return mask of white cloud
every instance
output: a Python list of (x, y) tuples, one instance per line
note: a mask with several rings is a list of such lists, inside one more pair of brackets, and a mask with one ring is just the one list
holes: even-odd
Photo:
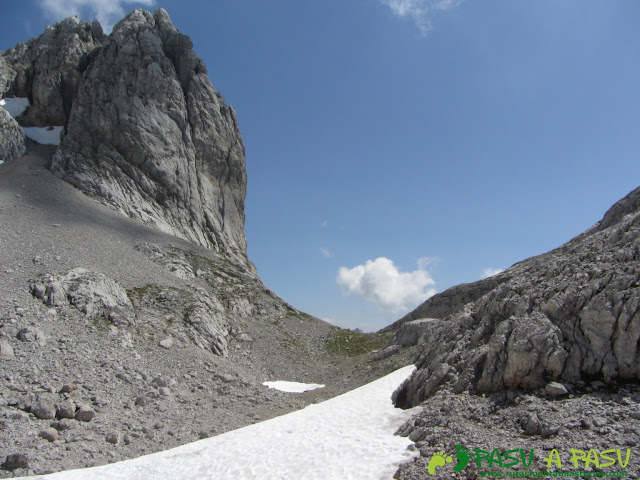
[(485, 279), (503, 272), (504, 271), (503, 269), (495, 268), (490, 268), (490, 267), (484, 269), (481, 276), (481, 279)]
[(322, 225), (323, 228), (326, 228), (328, 225), (328, 220), (324, 220), (321, 225)]
[(338, 271), (336, 282), (344, 294), (351, 295), (376, 303), (383, 309), (396, 314), (405, 312), (415, 307), (436, 293), (435, 288), (435, 282), (429, 273), (424, 267), (424, 262), (419, 262), (418, 269), (412, 272), (400, 272), (390, 259), (384, 257), (380, 257), (373, 260), (369, 260), (363, 265), (359, 265), (352, 268), (341, 267)]
[(425, 270), (430, 266), (434, 266), (442, 260), (438, 257), (430, 257), (426, 256), (428, 257), (421, 257), (417, 259), (417, 264), (419, 269), (424, 270)]
[(463, 0), (381, 0), (382, 3), (390, 8), (393, 14), (399, 17), (412, 19), (419, 29), (422, 35), (426, 35), (432, 28), (432, 18), (435, 13), (449, 10), (460, 4)]
[(56, 21), (71, 16), (77, 16), (81, 18), (90, 19), (97, 18), (106, 33), (110, 32), (116, 22), (118, 21), (125, 15), (124, 4), (136, 4), (144, 6), (153, 6), (156, 0), (40, 0), (40, 4), (44, 11), (45, 15)]
[(332, 252), (329, 249), (325, 248), (321, 248), (320, 251), (323, 257), (327, 258), (331, 258), (334, 256)]

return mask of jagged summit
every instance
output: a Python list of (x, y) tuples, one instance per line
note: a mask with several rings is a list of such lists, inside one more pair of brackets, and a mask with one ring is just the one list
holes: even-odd
[(154, 226), (165, 232), (228, 255), (254, 270), (247, 257), (244, 230), (244, 203), (247, 179), (244, 147), (235, 112), (214, 89), (208, 77), (205, 65), (192, 49), (192, 41), (175, 28), (165, 10), (159, 9), (153, 14), (143, 10), (135, 10), (117, 24), (107, 38), (97, 22), (87, 23), (71, 17), (47, 29), (43, 35), (2, 54), (0, 80), (1, 94), (28, 97), (32, 106), (18, 121), (24, 126), (66, 125), (66, 133), (52, 161), (52, 172), (96, 199), (135, 219)]

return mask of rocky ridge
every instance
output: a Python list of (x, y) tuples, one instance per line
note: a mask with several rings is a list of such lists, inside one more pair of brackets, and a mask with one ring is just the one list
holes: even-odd
[(638, 347), (640, 330), (640, 187), (612, 207), (598, 224), (560, 248), (517, 264), (495, 277), (436, 295), (392, 327), (397, 330), (390, 343), (406, 344), (409, 331), (413, 332), (410, 343), (421, 345), (415, 360), (419, 370), (395, 396), (397, 405), (407, 406), (419, 403), (441, 388), (448, 388), (457, 393), (467, 390), (479, 393), (515, 389), (537, 390), (554, 381), (562, 382), (569, 390), (595, 378), (609, 383), (619, 380), (640, 380), (640, 354)]
[[(612, 206), (600, 222), (558, 249), (524, 261), (491, 278), (466, 285), (459, 285), (435, 296), (384, 331), (392, 335), (384, 350), (409, 355), (419, 369), (393, 394), (396, 405), (404, 407), (422, 405), (424, 410), (397, 432), (414, 440), (421, 457), (399, 469), (394, 478), (407, 480), (456, 478), (481, 479), (481, 472), (496, 472), (496, 476), (521, 475), (531, 470), (538, 475), (547, 470), (602, 475), (612, 471), (625, 471), (629, 479), (640, 476), (635, 447), (640, 443), (640, 359), (638, 349), (640, 334), (638, 291), (640, 283), (640, 187)], [(464, 469), (454, 471), (459, 446), (465, 449), (504, 452), (515, 449), (534, 450), (532, 465), (510, 467), (473, 459)], [(607, 461), (578, 461), (577, 465), (570, 461), (572, 449), (588, 452), (619, 451), (630, 456), (629, 464), (604, 467)], [(545, 462), (555, 448), (561, 454), (562, 466)], [(435, 473), (428, 473), (434, 454), (444, 459)]]
[(74, 17), (70, 17), (53, 26), (49, 26), (41, 36), (0, 53), (0, 96), (28, 97), (32, 106), (19, 119), (21, 125), (42, 127), (67, 124), (75, 96), (92, 51), (100, 46), (105, 37), (98, 21), (91, 23), (81, 21)]

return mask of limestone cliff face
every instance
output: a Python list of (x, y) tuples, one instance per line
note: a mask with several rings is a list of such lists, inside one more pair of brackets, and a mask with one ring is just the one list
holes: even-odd
[(160, 9), (154, 15), (138, 9), (120, 22), (96, 54), (85, 72), (73, 105), (66, 135), (53, 161), (52, 171), (84, 191), (108, 203), (129, 216), (157, 226), (161, 230), (239, 258), (246, 258), (246, 243), (243, 230), (246, 183), (244, 148), (235, 113), (211, 85), (204, 64), (193, 51), (191, 41), (176, 30), (165, 11)]
[(18, 120), (23, 125), (66, 125), (66, 134), (52, 161), (52, 172), (98, 200), (131, 217), (152, 225), (163, 231), (227, 255), (254, 270), (247, 258), (244, 231), (244, 201), (246, 193), (246, 175), (244, 147), (235, 112), (211, 84), (204, 63), (193, 51), (190, 39), (175, 28), (166, 11), (160, 9), (154, 14), (137, 9), (116, 25), (111, 35), (105, 38), (98, 23), (88, 24), (72, 18), (50, 28), (40, 37), (3, 53), (0, 68), (1, 94), (29, 97), (33, 106)]
[(448, 388), (458, 392), (468, 389), (477, 392), (490, 392), (513, 388), (538, 389), (553, 381), (559, 381), (570, 387), (595, 378), (608, 382), (618, 379), (640, 379), (640, 187), (613, 206), (598, 224), (560, 248), (543, 255), (520, 262), (501, 274), (476, 283), (458, 286), (433, 297), (392, 327), (396, 332), (390, 344), (421, 344), (417, 361), (418, 371), (395, 395), (396, 403), (402, 406), (416, 405), (439, 389)]

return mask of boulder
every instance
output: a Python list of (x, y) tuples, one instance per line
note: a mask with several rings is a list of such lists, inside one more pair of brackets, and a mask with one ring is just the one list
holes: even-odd
[(58, 431), (54, 428), (50, 427), (47, 427), (39, 432), (39, 437), (44, 439), (50, 442), (55, 442), (59, 437)]
[(433, 323), (438, 321), (439, 319), (427, 318), (404, 322), (399, 329), (388, 343), (388, 345), (413, 346), (424, 343), (424, 335), (427, 334)]
[(55, 407), (56, 409), (56, 414), (57, 418), (62, 419), (72, 419), (75, 417), (75, 413), (76, 407), (74, 402), (70, 400), (64, 400), (64, 401), (57, 403)]
[(134, 322), (135, 312), (125, 289), (114, 280), (109, 278), (102, 274), (90, 271), (83, 268), (76, 268), (63, 275), (49, 275), (31, 283), (30, 289), (33, 295), (40, 298), (46, 305), (59, 307), (66, 305), (70, 305), (76, 308), (91, 320), (105, 320), (116, 325), (121, 323), (128, 324)]
[(0, 339), (0, 358), (14, 358), (14, 352), (13, 348), (9, 342), (5, 339)]
[(556, 397), (568, 394), (568, 391), (564, 385), (558, 382), (549, 382), (545, 387), (546, 393), (554, 397)]
[(48, 396), (38, 396), (35, 402), (31, 406), (31, 413), (40, 419), (54, 419), (56, 415), (56, 407), (54, 402), (52, 398)]
[(110, 431), (112, 432), (107, 433), (105, 437), (105, 440), (109, 443), (116, 445), (117, 445), (122, 442), (122, 435), (120, 432), (116, 431)]
[(29, 456), (25, 453), (14, 453), (8, 455), (2, 465), (4, 469), (8, 470), (23, 469), (29, 468)]
[(34, 342), (41, 346), (46, 346), (46, 338), (42, 331), (36, 328), (32, 327), (22, 327), (18, 332), (16, 336), (18, 340), (25, 342)]
[(75, 419), (79, 421), (85, 422), (89, 422), (95, 417), (96, 413), (92, 408), (86, 405), (82, 405), (75, 413)]

